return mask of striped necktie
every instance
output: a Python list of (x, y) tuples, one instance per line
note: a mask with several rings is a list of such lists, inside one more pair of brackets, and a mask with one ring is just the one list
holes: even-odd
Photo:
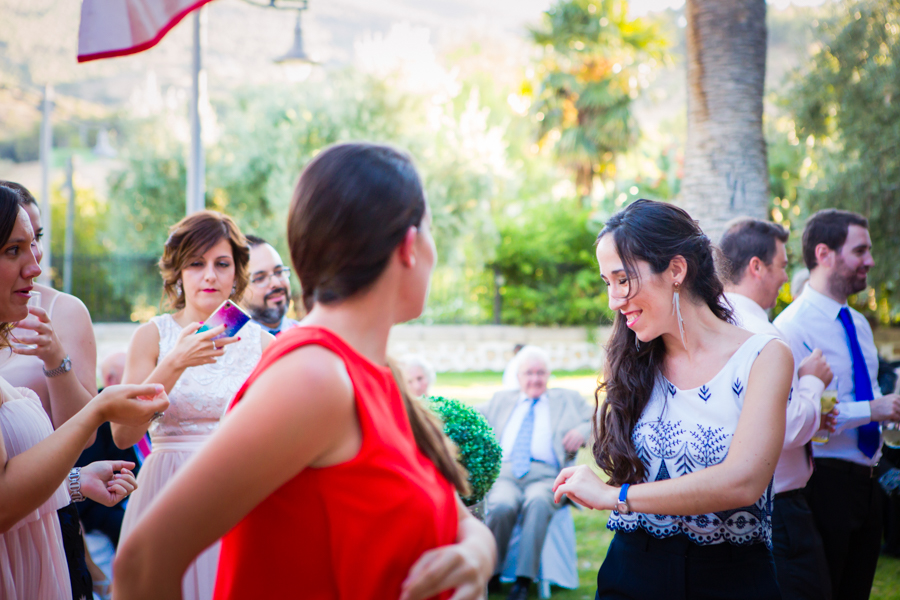
[(528, 473), (530, 468), (531, 456), (531, 446), (535, 414), (535, 406), (540, 398), (529, 399), (530, 403), (527, 413), (521, 424), (511, 452), (511, 459), (513, 474), (516, 478), (521, 478)]

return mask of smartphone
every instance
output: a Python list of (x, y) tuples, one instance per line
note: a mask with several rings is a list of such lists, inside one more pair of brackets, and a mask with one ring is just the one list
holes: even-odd
[(233, 337), (251, 318), (245, 311), (236, 304), (230, 300), (225, 300), (203, 324), (196, 333), (207, 331), (224, 324), (226, 328), (224, 332), (211, 339), (214, 340), (227, 337)]

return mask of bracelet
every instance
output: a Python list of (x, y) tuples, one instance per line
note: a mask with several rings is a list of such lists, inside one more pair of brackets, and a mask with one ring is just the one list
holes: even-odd
[(85, 500), (85, 498), (81, 491), (81, 479), (80, 475), (81, 467), (76, 467), (71, 469), (68, 476), (68, 489), (72, 502), (80, 502)]

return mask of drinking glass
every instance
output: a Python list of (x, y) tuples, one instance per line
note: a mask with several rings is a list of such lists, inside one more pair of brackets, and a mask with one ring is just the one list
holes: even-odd
[[(25, 344), (17, 341), (17, 335), (32, 335), (36, 334), (33, 330), (20, 328), (14, 328), (12, 331), (12, 338), (10, 342), (13, 347), (19, 349), (34, 349), (38, 346), (34, 344)], [(40, 306), (41, 302), (41, 293), (36, 291), (31, 291), (27, 306)], [(22, 321), (31, 320), (30, 322), (37, 322), (37, 317), (35, 317), (29, 313), (29, 315)]]
[[(838, 385), (838, 378), (834, 376), (831, 386), (823, 391), (820, 400), (820, 413), (825, 414), (829, 413), (837, 403)], [(829, 442), (830, 432), (826, 429), (821, 429), (816, 432), (812, 438), (813, 442), (823, 444)]]

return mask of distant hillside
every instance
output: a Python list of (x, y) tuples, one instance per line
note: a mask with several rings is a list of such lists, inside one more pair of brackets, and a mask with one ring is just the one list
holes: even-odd
[[(79, 3), (68, 0), (0, 0), (0, 11), (7, 26), (0, 28), (0, 155), (9, 154), (11, 146), (18, 143), (24, 158), (35, 151), (41, 89), (45, 82), (54, 83), (57, 96), (56, 122), (90, 122), (113, 118), (135, 93), (143, 93), (151, 71), (160, 89), (188, 89), (190, 32), (187, 21), (181, 23), (154, 49), (132, 56), (78, 65), (76, 59)], [(304, 15), (304, 34), (308, 50), (322, 65), (318, 77), (327, 77), (328, 70), (352, 63), (355, 42), (363, 36), (386, 32), (393, 23), (404, 21), (431, 29), (436, 50), (452, 62), (456, 47), (480, 39), (480, 69), (495, 69), (508, 77), (530, 60), (525, 27), (538, 21), (549, 0), (502, 0), (486, 3), (480, 0), (386, 0), (375, 3), (365, 0), (313, 0)], [(206, 60), (210, 92), (213, 96), (241, 86), (284, 80), (285, 72), (271, 61), (292, 44), (294, 12), (260, 9), (239, 0), (219, 0), (208, 5)], [(673, 64), (660, 72), (635, 109), (645, 129), (681, 119), (685, 108), (685, 66), (682, 10), (669, 10), (649, 15), (660, 22), (671, 37)], [(769, 53), (767, 91), (780, 90), (786, 73), (803, 62), (814, 35), (810, 24), (830, 9), (826, 6), (817, 8), (793, 8), (769, 11)]]

